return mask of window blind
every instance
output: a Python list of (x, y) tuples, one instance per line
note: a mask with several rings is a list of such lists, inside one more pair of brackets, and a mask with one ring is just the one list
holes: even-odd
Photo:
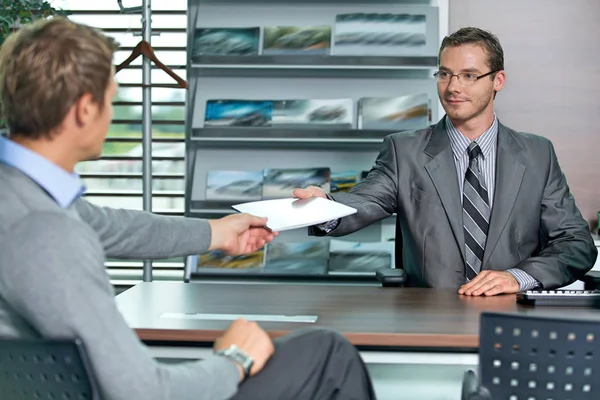
[[(117, 73), (116, 79), (119, 84), (119, 90), (113, 104), (114, 114), (100, 160), (79, 163), (77, 170), (87, 188), (86, 199), (97, 205), (131, 209), (142, 209), (142, 57), (138, 57), (131, 65)], [(152, 198), (153, 212), (166, 215), (184, 215), (185, 89), (152, 87)], [(99, 28), (117, 40), (121, 46), (115, 55), (114, 64), (118, 65), (127, 58), (141, 39), (142, 15), (122, 13), (116, 0), (97, 1), (81, 0), (54, 0), (53, 6), (71, 11), (70, 19)], [(185, 0), (152, 0), (151, 43), (157, 57), (185, 80), (186, 70), (187, 21)], [(107, 260), (106, 267), (112, 284), (120, 291), (142, 281), (142, 261)], [(153, 280), (183, 280), (183, 259), (159, 260), (153, 263)], [(174, 84), (172, 78), (152, 64), (151, 84)], [(125, 0), (122, 5), (128, 8), (142, 5), (140, 0)]]

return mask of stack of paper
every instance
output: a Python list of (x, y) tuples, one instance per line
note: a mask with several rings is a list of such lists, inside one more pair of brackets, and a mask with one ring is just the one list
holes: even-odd
[(341, 218), (356, 213), (357, 209), (330, 200), (317, 197), (306, 199), (289, 198), (243, 203), (231, 206), (235, 209), (240, 212), (268, 218), (267, 227), (273, 231), (281, 231), (295, 229), (314, 225)]

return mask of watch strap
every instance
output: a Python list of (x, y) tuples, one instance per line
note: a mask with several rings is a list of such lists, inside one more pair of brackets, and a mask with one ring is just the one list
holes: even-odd
[(244, 372), (244, 380), (249, 376), (250, 370), (253, 364), (253, 359), (240, 348), (236, 345), (232, 345), (227, 348), (216, 352), (215, 354), (219, 355), (224, 356), (238, 363), (242, 368)]

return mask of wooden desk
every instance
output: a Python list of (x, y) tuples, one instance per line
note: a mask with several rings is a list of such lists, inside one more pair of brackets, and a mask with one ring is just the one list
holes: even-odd
[[(192, 314), (203, 313), (207, 314), (309, 315), (319, 316), (315, 323), (259, 322), (274, 337), (284, 335), (293, 330), (309, 326), (329, 327), (343, 333), (351, 342), (361, 348), (384, 348), (388, 350), (418, 350), (464, 352), (477, 352), (480, 313), (485, 310), (546, 315), (564, 315), (564, 309), (536, 308), (517, 305), (514, 295), (477, 298), (457, 295), (454, 290), (446, 290), (411, 288), (384, 288), (368, 286), (330, 286), (251, 284), (211, 284), (154, 282), (139, 284), (116, 297), (117, 303), (125, 318), (142, 340), (148, 343), (154, 342), (210, 344), (231, 324), (229, 320), (207, 320), (188, 318)], [(600, 319), (600, 310), (570, 309), (568, 316)], [(181, 317), (165, 318), (165, 313), (180, 313)]]
[[(514, 295), (479, 298), (460, 296), (453, 290), (405, 288), (383, 288), (370, 286), (283, 285), (267, 284), (173, 283), (154, 282), (140, 284), (116, 296), (117, 305), (128, 323), (148, 345), (151, 356), (165, 360), (200, 359), (212, 354), (212, 343), (230, 324), (230, 320), (193, 319), (194, 314), (228, 314), (232, 316), (243, 314), (319, 316), (315, 323), (259, 322), (273, 338), (297, 329), (316, 326), (336, 329), (357, 346), (370, 371), (379, 400), (419, 399), (424, 400), (454, 400), (460, 397), (462, 375), (466, 369), (478, 370), (478, 336), (480, 315), (484, 310), (549, 315), (566, 315), (600, 320), (600, 311), (583, 309), (564, 309), (534, 308), (517, 305)], [(167, 313), (177, 313), (181, 318), (164, 318)]]

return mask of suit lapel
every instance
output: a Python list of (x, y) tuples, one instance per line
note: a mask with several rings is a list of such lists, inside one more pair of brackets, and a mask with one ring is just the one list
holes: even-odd
[(458, 179), (452, 150), (448, 136), (445, 129), (445, 118), (442, 119), (434, 128), (430, 139), (424, 151), (428, 155), (433, 158), (424, 166), (432, 181), (441, 200), (462, 256), (465, 260), (465, 251), (462, 212), (461, 195), (459, 191)]
[(514, 205), (524, 174), (526, 167), (518, 157), (522, 149), (513, 136), (510, 130), (501, 124), (499, 124), (495, 188), (494, 201), (490, 221), (489, 230), (486, 243), (483, 262), (483, 268), (484, 268), (497, 244), (501, 234), (505, 227)]

